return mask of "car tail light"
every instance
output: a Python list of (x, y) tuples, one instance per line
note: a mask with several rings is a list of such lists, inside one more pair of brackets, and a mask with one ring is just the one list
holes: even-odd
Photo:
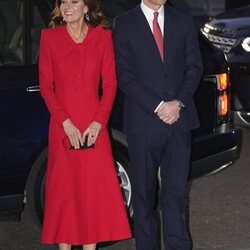
[(224, 94), (221, 96), (219, 96), (218, 103), (218, 112), (219, 116), (224, 116), (228, 114), (229, 110), (229, 98), (228, 94)]
[(229, 116), (230, 98), (230, 91), (229, 86), (230, 88), (229, 78), (229, 74), (227, 73), (224, 73), (216, 75), (217, 83), (218, 98), (217, 101), (217, 123), (220, 124), (228, 121), (229, 120)]
[(218, 77), (218, 82), (217, 80), (218, 84), (218, 89), (221, 91), (226, 90), (228, 88), (229, 84), (229, 74), (227, 73), (222, 73), (224, 74), (219, 74)]

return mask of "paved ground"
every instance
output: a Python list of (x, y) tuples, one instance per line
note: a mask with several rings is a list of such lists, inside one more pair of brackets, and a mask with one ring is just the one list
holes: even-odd
[[(250, 250), (250, 173), (249, 169), (250, 165), (250, 129), (244, 129), (243, 144), (241, 158), (231, 167), (216, 175), (203, 177), (196, 180), (191, 183), (190, 200), (190, 230), (192, 234), (194, 246), (193, 250), (210, 250), (214, 249), (225, 250)], [(43, 246), (39, 245), (39, 238), (40, 228), (29, 211), (25, 210), (21, 222), (0, 222), (0, 250), (53, 250), (57, 247)], [(129, 240), (115, 245), (103, 248), (106, 250), (134, 250), (134, 240)]]

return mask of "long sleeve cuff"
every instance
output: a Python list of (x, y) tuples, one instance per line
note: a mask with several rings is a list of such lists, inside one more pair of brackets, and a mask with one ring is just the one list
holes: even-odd
[(162, 104), (165, 102), (163, 101), (161, 101), (154, 111), (154, 113), (158, 113), (157, 112)]

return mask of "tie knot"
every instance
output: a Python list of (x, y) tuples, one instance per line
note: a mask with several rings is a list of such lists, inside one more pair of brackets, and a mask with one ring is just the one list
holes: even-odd
[(155, 12), (153, 13), (154, 15), (154, 19), (158, 20), (156, 19), (158, 19), (159, 12)]

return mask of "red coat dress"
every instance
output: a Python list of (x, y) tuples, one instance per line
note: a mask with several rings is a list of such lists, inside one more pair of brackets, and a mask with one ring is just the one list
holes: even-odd
[[(41, 36), (39, 60), (39, 68), (40, 90), (51, 115), (49, 135), (48, 160), (45, 205), (45, 211), (41, 239), (43, 243), (66, 243), (74, 245), (79, 245), (107, 241), (119, 240), (131, 237), (130, 229), (114, 165), (109, 137), (106, 126), (112, 106), (117, 86), (112, 38), (110, 30), (106, 30), (101, 26), (89, 27), (88, 33), (83, 42), (79, 44), (75, 43), (67, 32), (66, 25), (53, 29), (43, 30)], [(93, 120), (102, 124), (102, 129), (96, 141), (94, 149), (80, 150), (69, 150), (64, 147), (63, 141), (66, 136), (61, 123), (69, 118), (83, 132)], [(102, 80), (103, 95), (100, 101), (99, 94), (100, 76)]]

